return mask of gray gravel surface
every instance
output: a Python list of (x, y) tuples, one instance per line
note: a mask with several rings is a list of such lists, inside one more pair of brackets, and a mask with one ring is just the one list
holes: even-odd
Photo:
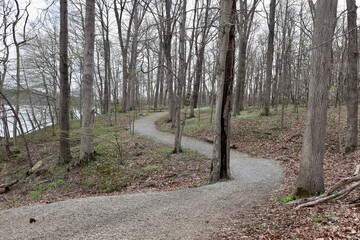
[[(275, 161), (253, 158), (235, 151), (231, 151), (231, 165), (233, 180), (199, 187), (168, 192), (144, 193), (114, 196), (94, 197), (68, 200), (49, 204), (39, 204), (0, 211), (0, 240), (11, 239), (207, 239), (221, 221), (242, 208), (247, 208), (254, 205), (256, 200), (270, 197), (272, 191), (278, 187), (282, 178), (282, 169)], [(174, 135), (157, 131), (154, 126), (154, 121), (165, 113), (157, 113), (149, 116), (143, 117), (136, 121), (135, 129), (139, 134), (150, 137), (162, 143), (173, 144)], [(193, 139), (183, 137), (183, 147), (196, 150), (211, 158), (212, 148), (210, 144)], [(30, 218), (34, 218), (36, 222), (30, 224)]]

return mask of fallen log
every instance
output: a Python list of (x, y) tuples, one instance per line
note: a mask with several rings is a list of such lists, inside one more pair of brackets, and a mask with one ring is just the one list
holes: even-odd
[(0, 194), (1, 194), (5, 193), (9, 191), (11, 186), (12, 186), (18, 182), (18, 180), (15, 180), (9, 183), (3, 184), (0, 185)]

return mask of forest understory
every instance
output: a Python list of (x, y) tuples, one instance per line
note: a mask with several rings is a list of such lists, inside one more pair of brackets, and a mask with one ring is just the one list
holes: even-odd
[[(278, 160), (285, 170), (285, 177), (280, 189), (276, 191), (274, 195), (265, 200), (265, 204), (259, 205), (251, 209), (239, 209), (239, 213), (234, 213), (230, 220), (225, 220), (220, 229), (214, 233), (213, 239), (330, 239), (360, 239), (360, 208), (359, 203), (360, 191), (359, 187), (343, 198), (307, 208), (294, 209), (298, 204), (287, 203), (298, 198), (294, 195), (296, 178), (299, 170), (299, 164), (306, 114), (305, 108), (299, 108), (299, 112), (294, 112), (293, 107), (288, 106), (285, 110), (283, 128), (281, 128), (281, 107), (278, 112), (274, 108), (270, 117), (260, 116), (261, 111), (257, 108), (244, 110), (239, 116), (232, 116), (232, 127), (231, 146), (239, 151), (254, 156)], [(344, 107), (339, 115), (339, 108), (329, 108), (326, 142), (326, 153), (324, 161), (324, 172), (326, 189), (345, 177), (353, 176), (356, 170), (356, 166), (360, 164), (360, 150), (345, 155), (343, 148), (346, 119), (346, 111)], [(198, 112), (197, 118), (187, 119), (184, 128), (185, 135), (211, 142), (213, 138), (213, 131), (210, 119), (211, 109), (205, 109)], [(158, 128), (164, 131), (171, 131), (168, 124), (163, 121), (158, 121)]]
[(62, 165), (58, 164), (59, 139), (58, 128), (55, 126), (55, 135), (50, 127), (28, 134), (27, 138), (33, 162), (37, 163), (31, 171), (26, 160), (26, 155), (21, 140), (18, 147), (12, 146), (13, 155), (9, 158), (0, 156), (0, 185), (17, 181), (13, 186), (9, 187), (6, 192), (0, 195), (0, 209), (17, 207), (30, 204), (47, 203), (69, 199), (103, 195), (115, 195), (141, 192), (162, 191), (169, 191), (184, 188), (196, 187), (207, 184), (210, 164), (206, 157), (193, 151), (186, 150), (181, 154), (172, 154), (173, 147), (158, 143), (133, 133), (131, 126), (134, 117), (140, 117), (131, 113), (127, 114), (119, 114), (111, 120), (113, 124), (109, 126), (105, 116), (100, 116), (95, 119), (94, 142), (96, 154), (96, 161), (84, 162), (79, 161), (80, 127), (79, 119), (71, 122), (71, 151), (73, 159), (69, 164)]
[[(209, 175), (209, 161), (203, 156), (188, 150), (179, 155), (171, 154), (173, 147), (159, 144), (132, 134), (130, 124), (134, 114), (119, 114), (113, 126), (108, 126), (105, 117), (96, 118), (95, 139), (96, 161), (84, 163), (80, 163), (77, 158), (79, 150), (79, 121), (71, 122), (71, 141), (73, 160), (69, 165), (57, 165), (58, 147), (57, 128), (54, 136), (50, 127), (27, 135), (34, 162), (42, 162), (40, 168), (29, 174), (27, 165), (21, 143), (19, 149), (13, 149), (14, 155), (10, 158), (2, 158), (0, 166), (0, 184), (17, 180), (19, 181), (5, 193), (0, 195), (0, 209), (39, 203), (49, 203), (67, 199), (100, 195), (114, 195), (128, 193), (152, 191), (168, 191), (182, 188), (195, 187), (207, 184)], [(297, 174), (306, 112), (304, 108), (300, 108), (298, 113), (294, 112), (290, 106), (285, 110), (283, 129), (280, 123), (281, 114), (273, 109), (271, 117), (261, 117), (259, 108), (251, 108), (232, 118), (232, 135), (231, 146), (239, 151), (253, 156), (278, 160), (285, 169), (285, 178), (280, 189), (266, 199), (262, 199), (263, 204), (259, 204), (250, 209), (241, 209), (215, 229), (212, 239), (360, 239), (360, 210), (359, 205), (348, 203), (360, 198), (359, 188), (344, 198), (307, 208), (295, 209), (297, 205), (287, 203), (297, 198), (294, 194), (294, 186)], [(326, 157), (324, 162), (325, 180), (327, 188), (342, 178), (353, 175), (360, 158), (360, 150), (344, 155), (342, 150), (343, 136), (346, 120), (344, 116), (345, 110), (339, 115), (338, 109), (329, 108), (326, 148)], [(183, 131), (185, 135), (211, 142), (213, 137), (213, 126), (211, 122), (211, 109), (196, 110), (196, 118), (187, 119)], [(157, 122), (158, 128), (163, 131), (172, 131), (170, 125), (165, 117)]]

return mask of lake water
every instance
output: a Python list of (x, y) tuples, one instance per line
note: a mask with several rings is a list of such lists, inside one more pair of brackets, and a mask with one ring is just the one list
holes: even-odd
[[(51, 125), (51, 118), (48, 110), (49, 110), (47, 106), (34, 106), (34, 111), (35, 119), (33, 118), (31, 110), (31, 106), (24, 105), (20, 107), (19, 117), (23, 127), (24, 133), (28, 133), (34, 130), (34, 128), (31, 123), (31, 120), (37, 129), (39, 128), (37, 127), (43, 128), (43, 127)], [(7, 120), (10, 134), (11, 138), (13, 134), (13, 129), (14, 115), (10, 108), (11, 107), (6, 106), (6, 110)], [(4, 121), (0, 120), (0, 136), (4, 136), (4, 129), (3, 122)], [(0, 113), (0, 117), (2, 118), (4, 114)], [(20, 135), (20, 129), (18, 125), (18, 132)]]

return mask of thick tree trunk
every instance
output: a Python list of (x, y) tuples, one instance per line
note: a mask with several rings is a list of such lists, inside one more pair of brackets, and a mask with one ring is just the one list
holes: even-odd
[(70, 150), (69, 136), (70, 126), (69, 114), (70, 96), (70, 88), (68, 72), (68, 18), (67, 20), (68, 13), (67, 0), (61, 0), (60, 3), (60, 41), (60, 66), (59, 70), (60, 74), (60, 112), (60, 120), (59, 124), (60, 129), (59, 154), (58, 163), (62, 164), (69, 163), (72, 157)]
[(182, 138), (182, 127), (183, 125), (181, 119), (181, 115), (182, 93), (186, 78), (187, 67), (186, 62), (186, 54), (185, 49), (186, 45), (185, 41), (186, 31), (185, 27), (186, 21), (186, 12), (187, 0), (183, 0), (182, 11), (182, 15), (179, 28), (180, 29), (179, 42), (179, 66), (178, 70), (179, 76), (177, 79), (176, 98), (177, 98), (176, 105), (176, 117), (175, 130), (174, 153), (178, 153), (182, 152), (181, 140)]
[(323, 162), (325, 151), (325, 142), (327, 115), (328, 99), (329, 85), (332, 73), (332, 40), (336, 23), (337, 0), (318, 0), (316, 4), (316, 15), (313, 35), (312, 40), (312, 46), (311, 61), (309, 95), (306, 126), (304, 135), (302, 152), (300, 164), (300, 170), (296, 185), (297, 190), (296, 194), (302, 196), (318, 194), (324, 191)]
[(348, 85), (347, 88), (348, 92), (347, 111), (347, 130), (345, 152), (349, 152), (354, 150), (357, 146), (358, 124), (358, 67), (357, 69), (358, 62), (357, 25), (356, 21), (357, 19), (357, 8), (355, 0), (346, 0), (348, 13), (347, 17), (349, 34), (348, 35), (348, 55), (347, 62), (348, 60), (347, 81)]
[(95, 28), (95, 0), (86, 0), (86, 7), (85, 30), (85, 37), (84, 60), (83, 89), (82, 103), (83, 109), (82, 128), (81, 133), (80, 156), (80, 160), (89, 160), (94, 158), (93, 134), (95, 109), (94, 108), (94, 95), (93, 91), (94, 73), (94, 50)]
[(236, 0), (221, 0), (221, 9), (220, 30), (219, 34), (220, 40), (220, 55), (218, 59), (218, 73), (217, 77), (218, 83), (218, 96), (216, 107), (215, 134), (210, 181), (215, 182), (222, 179), (230, 179), (230, 129), (231, 109), (234, 75), (235, 49), (235, 34), (236, 12)]

